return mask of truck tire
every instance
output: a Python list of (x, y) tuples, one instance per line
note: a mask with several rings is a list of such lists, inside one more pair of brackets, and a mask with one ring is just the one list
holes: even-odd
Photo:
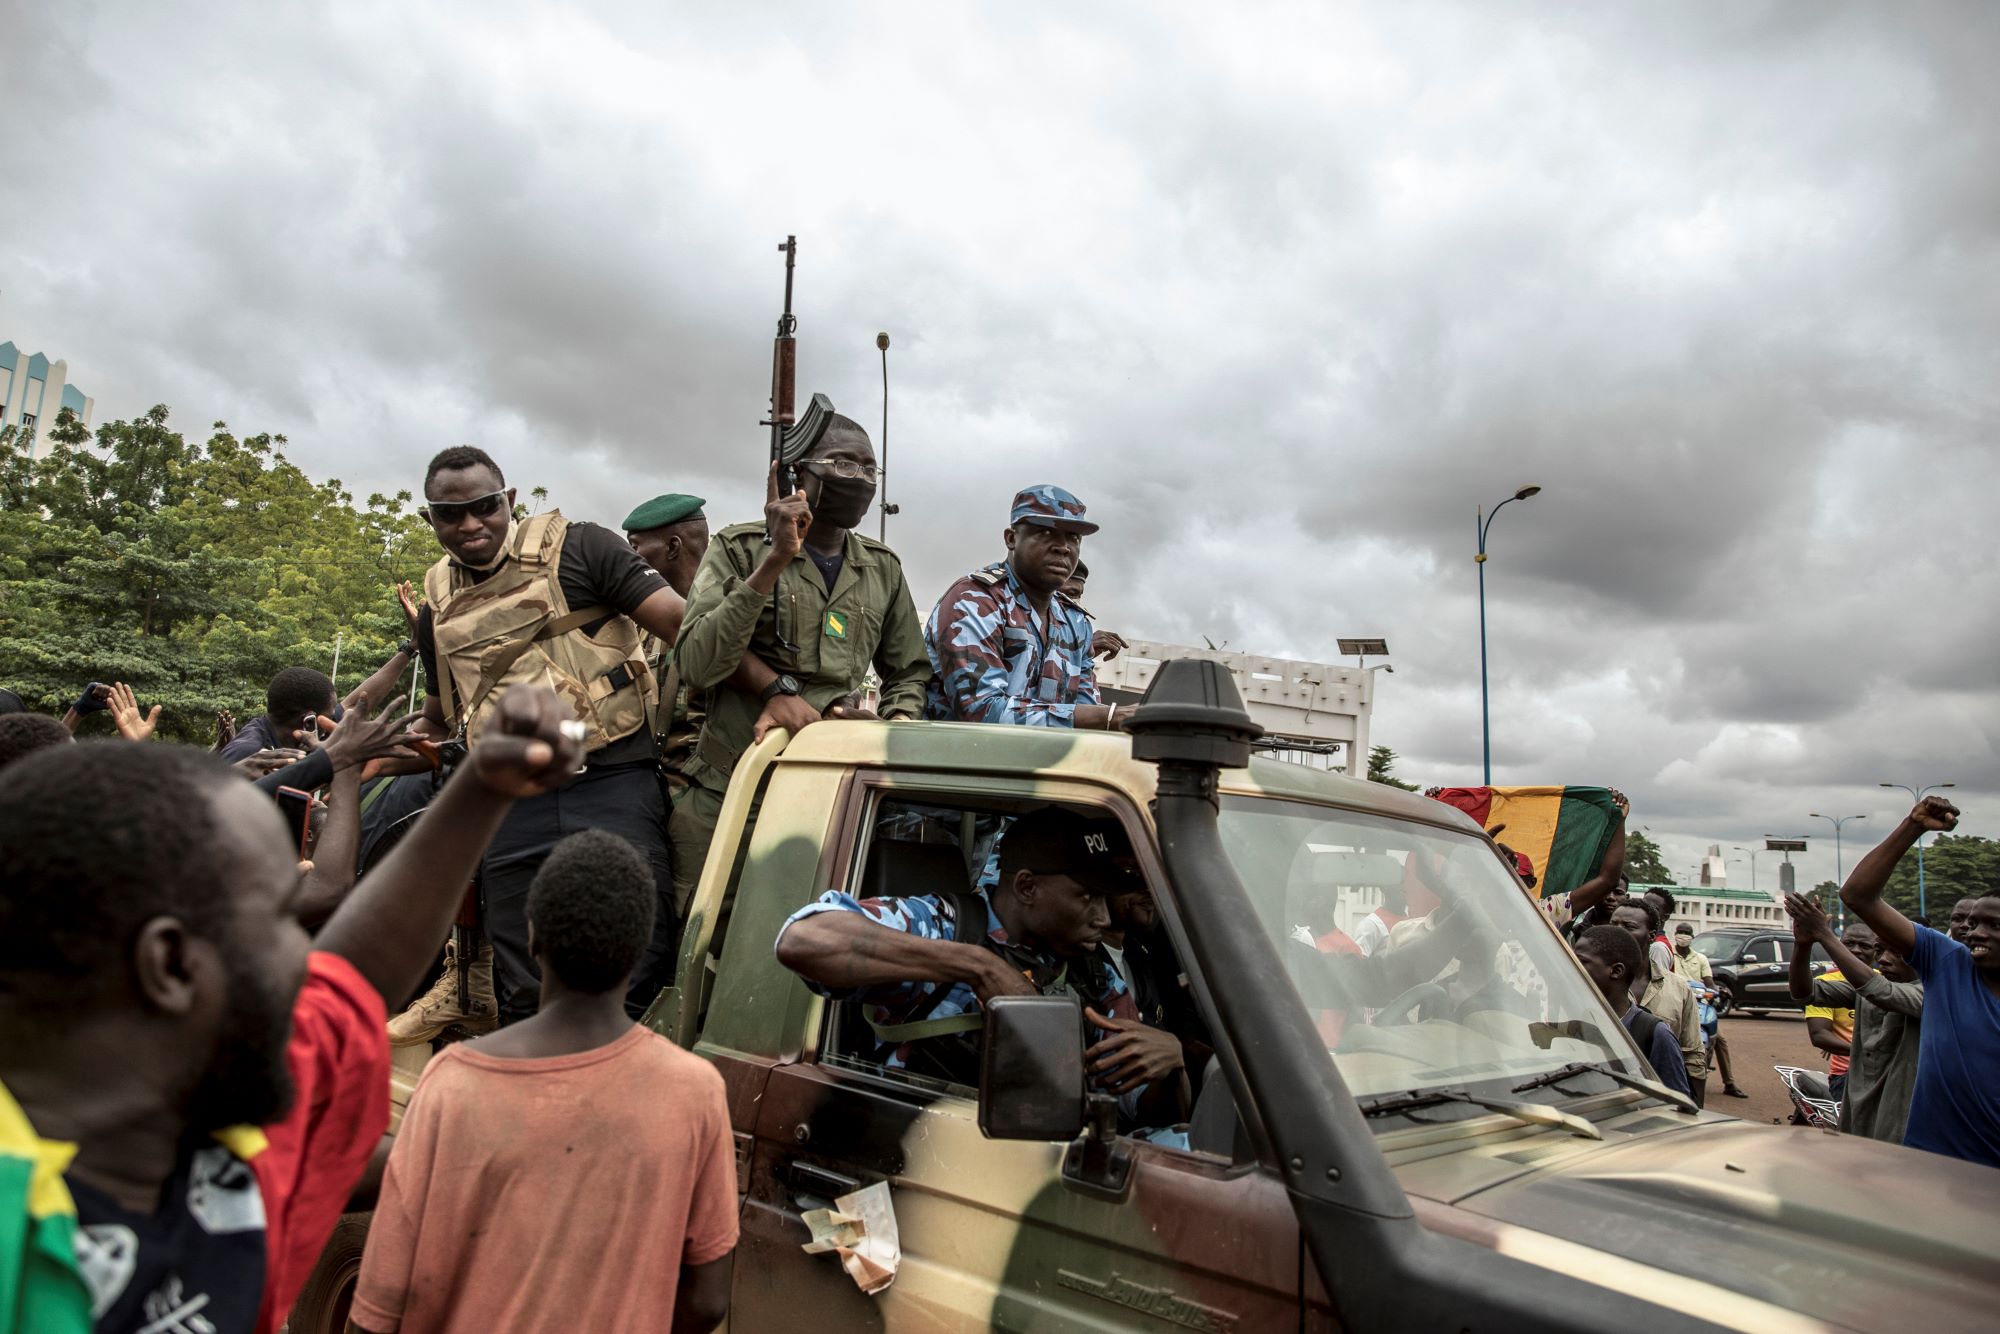
[(346, 1329), (372, 1213), (358, 1212), (343, 1215), (304, 1285), (284, 1325), (285, 1334), (342, 1334)]

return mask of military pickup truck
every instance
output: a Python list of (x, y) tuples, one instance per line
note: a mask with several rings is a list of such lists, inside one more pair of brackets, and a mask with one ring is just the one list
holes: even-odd
[[(733, 1330), (1458, 1330), (1963, 1329), (1989, 1324), (2000, 1298), (1990, 1244), (2000, 1215), (2000, 1172), (1826, 1132), (1744, 1124), (1661, 1088), (1574, 958), (1480, 829), (1451, 807), (1385, 786), (1250, 755), (1255, 729), (1225, 671), (1186, 660), (1163, 668), (1126, 735), (942, 724), (829, 723), (757, 745), (737, 767), (682, 946), (677, 985), (661, 994), (646, 1022), (715, 1063), (728, 1085), (743, 1206), (730, 1318)], [(865, 896), (966, 889), (979, 865), (976, 828), (1051, 803), (1123, 823), (1215, 1048), (1182, 1147), (1118, 1135), (1105, 1097), (1086, 1089), (1082, 1017), (1064, 997), (1003, 998), (986, 1009), (982, 1088), (952, 1086), (884, 1067), (854, 1005), (819, 999), (775, 960), (773, 943), (786, 916), (830, 887)], [(831, 1255), (808, 1255), (802, 1212), (874, 1182), (889, 1182), (903, 1258), (891, 1286), (866, 1296)], [(296, 1331), (339, 1328), (366, 1224), (351, 1215), (291, 1321)], [(1394, 890), (1411, 911), (1367, 957), (1325, 946)], [(606, 1282), (622, 1266), (670, 1259), (604, 1256)]]

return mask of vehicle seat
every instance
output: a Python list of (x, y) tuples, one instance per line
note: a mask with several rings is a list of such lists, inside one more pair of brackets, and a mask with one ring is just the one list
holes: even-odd
[(905, 897), (964, 892), (972, 887), (963, 856), (957, 847), (945, 844), (892, 841), (876, 841), (871, 849), (861, 882), (860, 897)]
[(1201, 1091), (1190, 1116), (1188, 1132), (1189, 1148), (1193, 1151), (1211, 1154), (1240, 1163), (1255, 1158), (1255, 1151), (1239, 1115), (1226, 1079), (1220, 1068), (1219, 1057), (1211, 1056), (1204, 1070)]

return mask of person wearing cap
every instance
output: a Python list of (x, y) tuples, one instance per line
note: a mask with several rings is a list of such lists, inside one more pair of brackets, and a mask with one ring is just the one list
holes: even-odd
[[(623, 523), (628, 543), (640, 557), (685, 600), (711, 540), (702, 498), (682, 493), (657, 496), (634, 508)], [(655, 720), (659, 735), (661, 773), (671, 800), (677, 800), (690, 784), (685, 772), (706, 712), (702, 692), (685, 689), (673, 660), (673, 644), (647, 632), (642, 639), (642, 650), (659, 685), (659, 708)], [(676, 876), (676, 916), (684, 915), (686, 902), (679, 900), (678, 889), (685, 877)]]
[[(1059, 591), (1073, 603), (1094, 625), (1094, 618), (1081, 601), (1089, 576), (1088, 566), (1079, 558), (1072, 572)], [(1091, 656), (1109, 661), (1130, 645), (1116, 632), (1093, 628)]]
[(1116, 726), (1117, 706), (1101, 703), (1094, 670), (1092, 626), (1086, 612), (1062, 590), (1079, 563), (1081, 539), (1099, 529), (1085, 518), (1086, 506), (1062, 487), (1044, 484), (1027, 487), (1015, 496), (1004, 538), (1007, 558), (956, 580), (936, 604), (925, 626), (925, 642), (934, 672), (925, 713), (932, 720), (1107, 729)]
[[(900, 561), (890, 548), (855, 531), (876, 498), (879, 471), (871, 443), (861, 425), (834, 412), (827, 397), (817, 394), (796, 428), (784, 436), (782, 464), (797, 473), (798, 488), (780, 497), (775, 466), (768, 482), (764, 521), (728, 526), (714, 536), (694, 577), (674, 656), (682, 685), (706, 692), (708, 710), (685, 770), (691, 784), (674, 802), (675, 900), (685, 905), (696, 886), (733, 769), (741, 755), (772, 726), (795, 732), (823, 718), (920, 718), (930, 669), (917, 612)], [(858, 697), (871, 666), (881, 679), (880, 703), (872, 714), (859, 707)]]
[(824, 998), (859, 1004), (880, 1045), (877, 1055), (883, 1066), (977, 1087), (983, 1005), (997, 995), (1071, 994), (1082, 1000), (1096, 1039), (1086, 1053), (1087, 1066), (1103, 1091), (1118, 1095), (1127, 1120), (1157, 1125), (1180, 1119), (1186, 1094), (1181, 1043), (1168, 1032), (1141, 1024), (1131, 992), (1099, 946), (1112, 921), (1107, 900), (1145, 887), (1121, 824), (1048, 807), (1016, 819), (1000, 843), (1000, 881), (989, 895), (975, 894), (968, 883), (905, 896), (862, 899), (833, 889), (787, 918), (775, 940), (776, 957)]

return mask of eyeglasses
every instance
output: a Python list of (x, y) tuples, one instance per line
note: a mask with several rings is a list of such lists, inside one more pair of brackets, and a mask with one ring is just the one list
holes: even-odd
[(873, 464), (865, 464), (850, 460), (836, 459), (807, 462), (797, 466), (848, 480), (859, 480), (876, 481), (887, 471)]
[(461, 502), (431, 501), (418, 511), (435, 526), (447, 526), (457, 522), (468, 514), (481, 519), (492, 517), (506, 501), (507, 491), (501, 490)]

